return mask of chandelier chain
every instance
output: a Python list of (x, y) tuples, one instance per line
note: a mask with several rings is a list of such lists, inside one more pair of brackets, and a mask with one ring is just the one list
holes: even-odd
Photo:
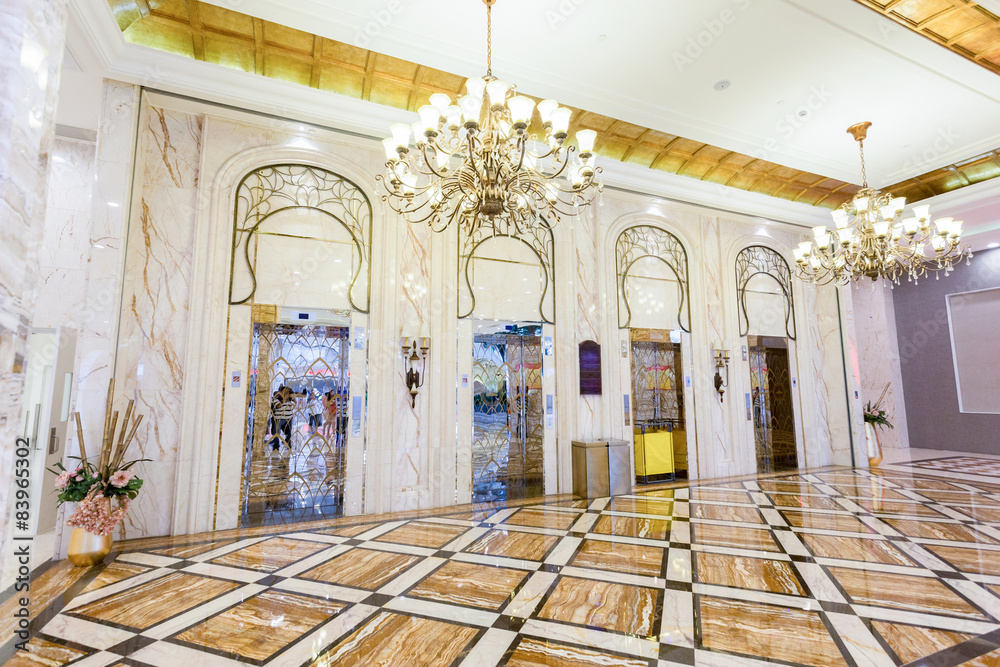
[(487, 77), (492, 77), (492, 5), (487, 3)]
[(862, 185), (864, 189), (868, 189), (865, 158), (864, 151), (863, 140), (859, 141), (861, 164), (861, 169)]

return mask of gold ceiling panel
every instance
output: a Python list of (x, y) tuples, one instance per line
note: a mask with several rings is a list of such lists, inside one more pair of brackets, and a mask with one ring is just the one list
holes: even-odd
[(1000, 18), (973, 0), (856, 0), (861, 3), (900, 24), (948, 48), (954, 52), (1000, 75)]
[(946, 166), (896, 184), (887, 189), (897, 196), (904, 196), (913, 201), (923, 199), (995, 178), (1000, 177), (1000, 150), (995, 150), (960, 163)]
[[(436, 91), (459, 97), (466, 81), (464, 77), (318, 36), (196, 0), (149, 0), (149, 13), (141, 17), (135, 0), (108, 0), (127, 42), (240, 70), (415, 112)], [(833, 209), (851, 198), (859, 186), (793, 168), (583, 110), (573, 109), (573, 128), (598, 130), (600, 140), (595, 149), (603, 157), (806, 204)], [(922, 198), (999, 175), (995, 157), (940, 174), (922, 176), (902, 184), (914, 193), (910, 199)], [(910, 0), (882, 5), (912, 14), (928, 7), (926, 0)], [(933, 0), (929, 5), (938, 4), (937, 19), (955, 0)]]

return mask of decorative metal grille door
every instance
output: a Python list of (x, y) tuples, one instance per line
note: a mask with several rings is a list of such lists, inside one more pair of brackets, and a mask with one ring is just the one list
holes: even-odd
[(670, 419), (677, 420), (683, 419), (683, 392), (676, 378), (683, 376), (682, 367), (682, 358), (680, 345), (669, 342), (641, 340), (631, 340), (633, 409), (635, 422)]
[(798, 468), (790, 370), (786, 340), (751, 336), (748, 340), (755, 446), (758, 472), (771, 472)]
[[(251, 352), (251, 368), (248, 387), (247, 433), (243, 480), (242, 525), (256, 525), (288, 523), (314, 517), (339, 515), (342, 511), (349, 376), (349, 327), (338, 327), (256, 323), (254, 327)], [(289, 424), (272, 414), (272, 396), (283, 385), (293, 390), (294, 410)], [(321, 396), (331, 391), (337, 408), (335, 419), (324, 409)], [(314, 392), (321, 397), (317, 402)]]
[(543, 492), (543, 469), (544, 441), (541, 336), (514, 334), (475, 335), (473, 346), (473, 501), (477, 502), (541, 496)]

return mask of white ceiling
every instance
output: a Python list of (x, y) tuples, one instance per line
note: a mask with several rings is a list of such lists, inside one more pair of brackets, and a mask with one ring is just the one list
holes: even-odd
[[(857, 148), (845, 129), (863, 119), (876, 123), (867, 142), (870, 182), (879, 187), (1000, 147), (1000, 78), (850, 0), (618, 0), (499, 0), (494, 8), (494, 72), (529, 94), (547, 97), (620, 119), (851, 182), (860, 181)], [(317, 0), (309, 3), (289, 3), (284, 0), (241, 0), (239, 11), (468, 77), (485, 72), (485, 6), (475, 0)], [(733, 84), (721, 93), (712, 88), (721, 79)], [(230, 0), (207, 0), (231, 8)]]

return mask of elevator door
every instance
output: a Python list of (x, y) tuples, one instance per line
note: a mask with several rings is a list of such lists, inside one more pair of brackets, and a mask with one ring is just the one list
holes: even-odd
[[(633, 436), (637, 454), (637, 480), (644, 483), (687, 476), (687, 447), (683, 383), (683, 360), (681, 344), (671, 339), (671, 332), (665, 330), (643, 329), (630, 329), (633, 415)], [(661, 450), (670, 449), (669, 453)]]
[(523, 327), (520, 332), (476, 334), (473, 345), (473, 451), (472, 472), (473, 501), (478, 502), (542, 496), (543, 492), (543, 450), (544, 442), (541, 337), (537, 327)]
[(758, 472), (771, 472), (798, 468), (787, 340), (780, 338), (750, 336), (748, 340), (755, 447)]
[[(247, 433), (243, 479), (242, 526), (269, 525), (340, 515), (343, 507), (344, 460), (349, 386), (349, 327), (257, 323), (253, 325), (250, 372), (248, 388)], [(291, 390), (291, 420), (287, 424), (272, 412), (272, 397), (283, 385)], [(327, 409), (322, 399), (325, 394), (336, 409)]]

